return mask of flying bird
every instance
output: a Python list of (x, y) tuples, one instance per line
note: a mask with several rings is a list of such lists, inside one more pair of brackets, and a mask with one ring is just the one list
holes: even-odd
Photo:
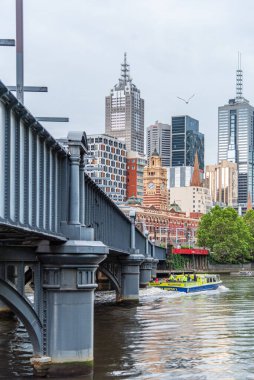
[(183, 101), (187, 104), (188, 104), (191, 99), (196, 95), (194, 94), (187, 99), (187, 100), (180, 97), (176, 97), (179, 99)]

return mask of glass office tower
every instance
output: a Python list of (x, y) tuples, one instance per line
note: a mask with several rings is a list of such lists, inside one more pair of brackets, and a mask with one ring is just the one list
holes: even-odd
[(173, 167), (180, 166), (189, 166), (194, 167), (195, 154), (197, 151), (200, 171), (204, 171), (204, 135), (199, 130), (199, 121), (190, 117), (190, 116), (185, 115), (183, 116), (176, 116), (172, 117), (172, 127), (171, 150), (171, 165), (169, 165)]
[(229, 100), (228, 104), (225, 105), (218, 108), (218, 160), (219, 164), (223, 160), (227, 160), (236, 163), (238, 168), (238, 203), (244, 207), (246, 207), (248, 200), (248, 195), (250, 195), (253, 203), (254, 195), (254, 136), (253, 127), (254, 109), (244, 97), (242, 93), (243, 85), (243, 72), (241, 68), (241, 56), (239, 52), (238, 57), (238, 68), (236, 71), (236, 97)]
[(236, 97), (236, 99), (230, 99), (228, 104), (218, 108), (218, 163), (222, 162), (222, 160), (227, 160), (238, 164), (238, 203), (245, 204), (247, 203), (248, 193), (250, 193), (253, 202), (254, 196), (254, 183), (253, 136), (253, 123), (254, 109), (246, 99)]

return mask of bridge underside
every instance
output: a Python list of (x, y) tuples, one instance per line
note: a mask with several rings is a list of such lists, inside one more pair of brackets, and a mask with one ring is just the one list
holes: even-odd
[(18, 226), (10, 225), (7, 223), (0, 223), (0, 245), (12, 244), (19, 245), (19, 244), (24, 245), (35, 245), (42, 240), (46, 240), (57, 243), (63, 243), (67, 240), (64, 236), (59, 236), (51, 235), (45, 232), (39, 232), (35, 230), (28, 227), (27, 228)]

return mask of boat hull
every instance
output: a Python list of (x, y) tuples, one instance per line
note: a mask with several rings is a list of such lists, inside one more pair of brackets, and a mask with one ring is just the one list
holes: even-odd
[(201, 292), (207, 290), (216, 290), (222, 284), (203, 284), (205, 285), (200, 285), (189, 287), (171, 286), (158, 286), (158, 288), (173, 291), (185, 293), (190, 293)]
[(165, 284), (151, 285), (150, 286), (159, 288), (170, 291), (176, 291), (180, 292), (189, 293), (204, 291), (211, 290), (216, 290), (222, 283), (223, 282), (219, 282), (217, 283), (213, 283), (198, 285), (188, 286), (184, 286), (170, 285)]

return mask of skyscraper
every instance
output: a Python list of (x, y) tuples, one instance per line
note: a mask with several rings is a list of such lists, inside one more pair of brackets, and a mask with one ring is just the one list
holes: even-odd
[(192, 176), (194, 169), (194, 167), (190, 166), (179, 166), (177, 167), (171, 167), (167, 168), (168, 182), (168, 189), (175, 187), (179, 187), (190, 186), (190, 184)]
[(204, 171), (204, 135), (199, 130), (199, 121), (190, 117), (190, 116), (185, 115), (183, 116), (172, 116), (171, 154), (171, 161), (170, 166), (174, 167), (183, 166), (189, 166), (194, 167), (195, 155), (197, 152), (198, 156), (199, 167), (202, 172)]
[(123, 202), (126, 197), (126, 152), (125, 145), (116, 138), (103, 134), (97, 134), (88, 136), (88, 153), (85, 157), (85, 171), (94, 181), (98, 186), (102, 188), (107, 195), (115, 202)]
[(124, 55), (124, 62), (121, 66), (121, 77), (118, 82), (111, 91), (109, 96), (106, 97), (105, 125), (106, 133), (121, 140), (121, 142), (125, 143), (127, 151), (134, 151), (144, 155), (144, 101), (140, 96), (140, 91), (132, 82), (130, 75), (129, 64), (127, 63), (126, 52)]
[(242, 95), (242, 71), (239, 58), (238, 67), (236, 74), (236, 97), (233, 99), (229, 99), (229, 103), (218, 108), (218, 163), (222, 162), (222, 160), (227, 160), (238, 164), (238, 202), (246, 204), (248, 197), (248, 193), (250, 193), (252, 199), (254, 199), (254, 158), (253, 123), (254, 109)]
[(170, 159), (171, 137), (171, 129), (170, 125), (161, 123), (160, 124), (157, 120), (154, 124), (147, 127), (147, 140), (146, 138), (147, 143), (146, 146), (148, 159), (152, 155), (155, 149), (161, 157), (162, 162), (162, 166), (166, 167), (170, 167)]
[(219, 164), (215, 165), (206, 165), (206, 182), (211, 194), (213, 202), (216, 204), (230, 206), (234, 206), (237, 204), (238, 182), (237, 178), (238, 178), (237, 164), (226, 160), (222, 160)]

